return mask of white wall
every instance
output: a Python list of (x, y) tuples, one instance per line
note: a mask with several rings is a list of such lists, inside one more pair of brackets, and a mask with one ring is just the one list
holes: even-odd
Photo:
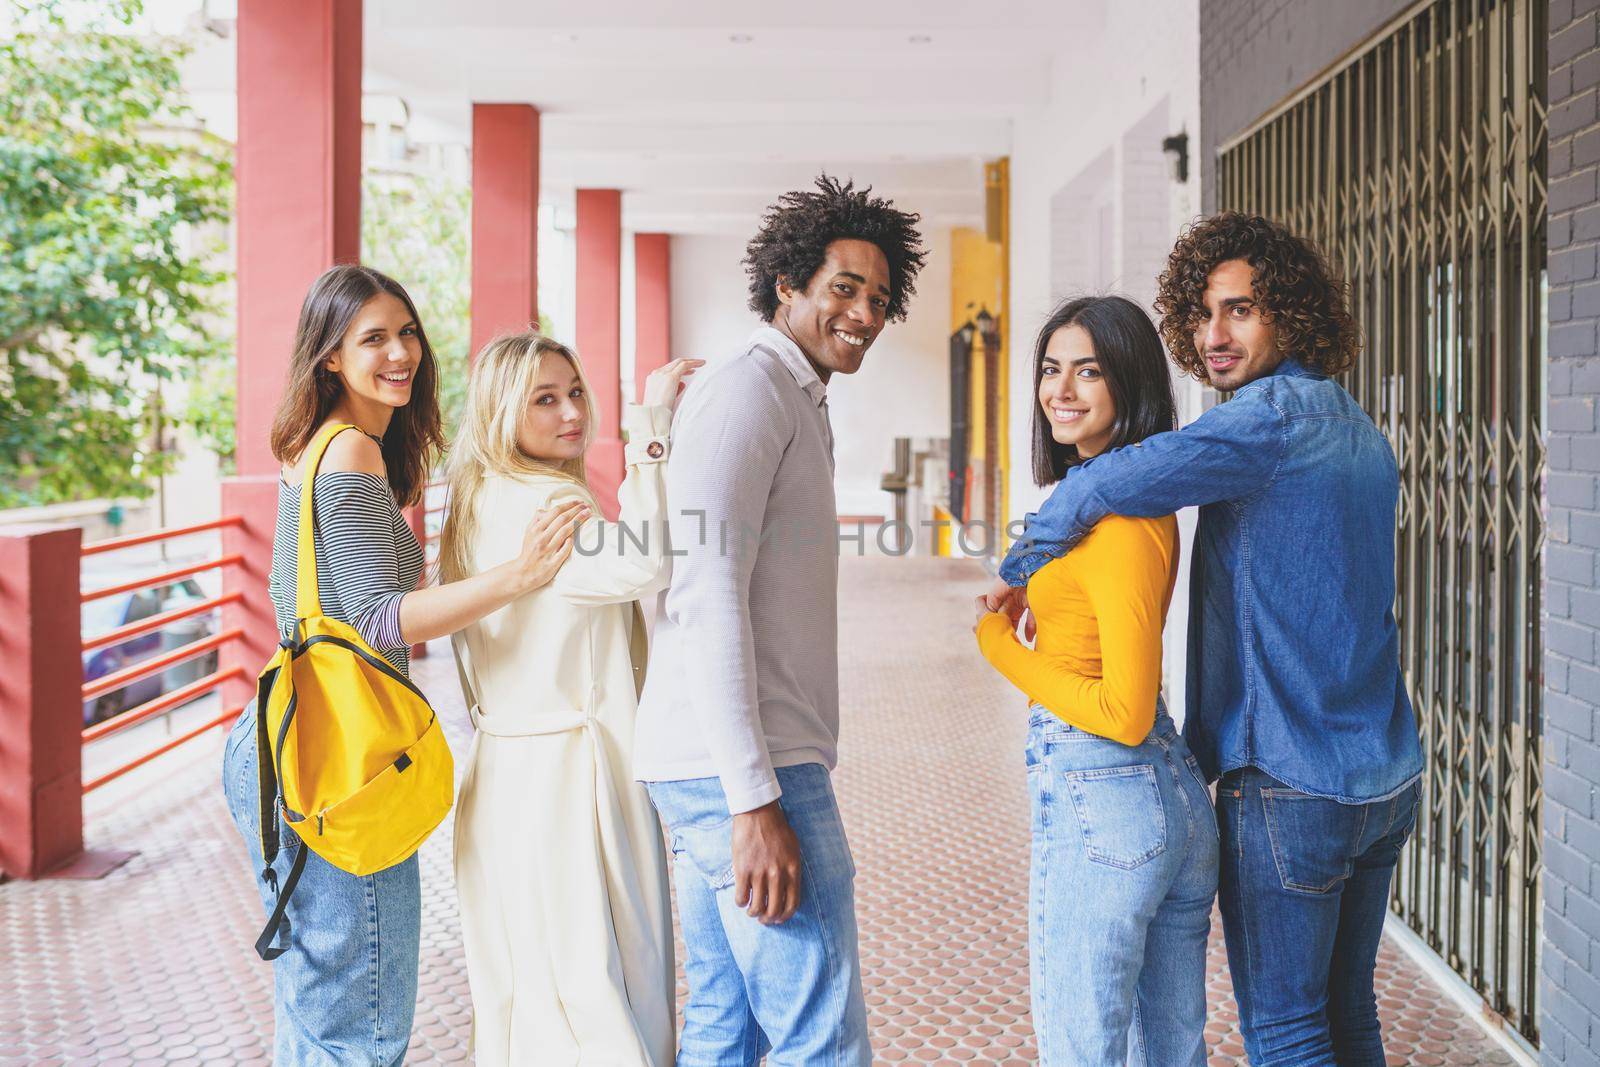
[[(895, 436), (947, 436), (949, 427), (948, 349), (950, 285), (948, 232), (925, 232), (930, 252), (906, 321), (888, 327), (868, 352), (862, 371), (852, 377), (836, 376), (829, 387), (829, 407), (836, 440), (838, 508), (841, 514), (893, 516), (892, 498), (878, 484), (891, 462)], [(745, 240), (719, 236), (674, 235), (671, 240), (671, 313), (672, 355), (719, 360), (735, 354), (760, 320), (746, 308), (748, 281), (741, 264)]]
[[(1011, 313), (1013, 321), (1011, 503), (1014, 517), (1035, 509), (1049, 492), (1032, 485), (1030, 455), (1032, 417), (1032, 348), (1036, 329), (1062, 297), (1087, 293), (1126, 295), (1149, 308), (1159, 271), (1178, 231), (1199, 207), (1198, 0), (1150, 0), (1141, 4), (1108, 5), (1100, 42), (1139, 42), (1139, 47), (1101, 47), (1081, 41), (1063, 50), (1053, 66), (1049, 104), (1014, 119), (1011, 164)], [(1189, 548), (1193, 538), (1193, 510), (1180, 515), (1186, 553), (1168, 620), (1165, 655), (1166, 694), (1173, 716), (1182, 721)], [(1185, 130), (1190, 142), (1189, 179), (1184, 185), (1171, 180), (1160, 141)], [(1199, 415), (1200, 390), (1187, 380), (1177, 387), (1180, 422)]]

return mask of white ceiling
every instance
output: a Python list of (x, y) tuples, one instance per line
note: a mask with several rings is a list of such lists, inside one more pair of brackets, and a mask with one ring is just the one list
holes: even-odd
[(1098, 43), (1104, 0), (878, 0), (871, 4), (833, 0), (789, 0), (759, 5), (728, 0), (535, 0), (365, 0), (365, 90), (398, 95), (417, 114), (469, 138), (471, 102), (526, 102), (541, 109), (542, 199), (563, 206), (577, 187), (622, 188), (625, 224), (635, 230), (746, 233), (757, 214), (783, 190), (805, 186), (820, 169), (868, 183), (935, 225), (981, 224), (983, 162), (1009, 151), (1011, 117), (1047, 102), (1052, 57), (1069, 53), (1074, 41)]

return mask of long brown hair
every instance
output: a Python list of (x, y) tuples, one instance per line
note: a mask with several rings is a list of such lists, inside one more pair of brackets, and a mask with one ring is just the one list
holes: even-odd
[(410, 402), (393, 413), (381, 444), (388, 481), (397, 503), (405, 507), (421, 502), (433, 460), (444, 444), (437, 394), (437, 362), (412, 299), (398, 282), (371, 267), (347, 264), (330, 267), (311, 285), (301, 309), (285, 390), (278, 407), (271, 432), (271, 452), (280, 463), (292, 464), (298, 460), (341, 397), (343, 388), (340, 377), (325, 368), (325, 360), (338, 349), (362, 306), (385, 292), (401, 301), (416, 326), (422, 357), (414, 375)]

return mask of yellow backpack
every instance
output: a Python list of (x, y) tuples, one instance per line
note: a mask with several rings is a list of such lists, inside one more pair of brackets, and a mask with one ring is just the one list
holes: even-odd
[[(264, 960), (277, 958), (289, 945), (286, 907), (303, 869), (308, 848), (340, 870), (364, 877), (409, 858), (448, 813), (453, 797), (453, 760), (436, 715), (423, 694), (351, 626), (323, 614), (319, 599), (313, 530), (313, 487), (319, 463), (333, 437), (352, 425), (328, 425), (310, 445), (302, 484), (298, 532), (296, 624), (259, 677), (256, 710), (264, 878), (277, 894), (276, 906), (255, 948)], [(272, 864), (279, 851), (279, 811), (303, 843), (280, 891)]]

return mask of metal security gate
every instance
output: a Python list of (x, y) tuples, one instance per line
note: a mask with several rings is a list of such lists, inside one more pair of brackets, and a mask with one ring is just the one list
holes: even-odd
[(1274, 216), (1319, 242), (1347, 275), (1367, 345), (1345, 384), (1394, 443), (1402, 479), (1397, 550), (1398, 614), (1407, 682), (1417, 709), (1427, 763), (1417, 830), (1397, 873), (1393, 909), (1514, 1028), (1537, 1043), (1541, 776), (1540, 489), (1543, 473), (1546, 57), (1546, 5), (1538, 0), (1435, 0), (1414, 8), (1330, 72), (1224, 148), (1219, 158), (1219, 205)]

